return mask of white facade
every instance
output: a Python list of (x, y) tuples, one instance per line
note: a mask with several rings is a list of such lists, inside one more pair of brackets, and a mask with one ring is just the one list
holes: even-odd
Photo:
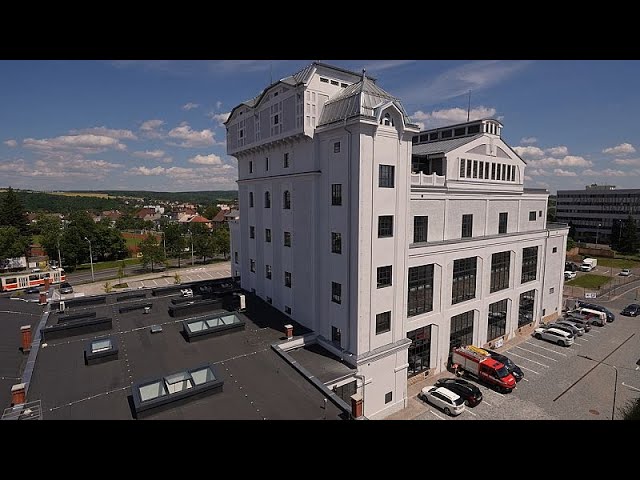
[[(257, 98), (236, 106), (226, 123), (228, 153), (238, 159), (240, 220), (231, 224), (233, 274), (241, 276), (242, 288), (255, 293), (318, 334), (324, 345), (358, 368), (359, 387), (364, 399), (364, 415), (377, 419), (405, 407), (410, 366), (408, 333), (429, 326), (428, 369), (435, 373), (445, 368), (450, 346), (452, 315), (473, 311), (473, 344), (487, 344), (488, 305), (506, 299), (508, 307), (504, 334), (499, 338), (509, 338), (517, 330), (520, 293), (535, 290), (533, 321), (561, 310), (566, 228), (548, 229), (546, 223), (547, 192), (522, 190), (525, 164), (499, 136), (502, 125), (495, 121), (475, 122), (483, 132), (420, 144), (418, 128), (411, 123), (399, 100), (379, 88), (371, 78), (315, 62), (299, 73), (268, 86)], [(434, 300), (417, 315), (408, 315), (409, 268), (427, 265), (434, 270), (429, 289)], [(454, 260), (477, 257), (474, 298), (452, 304)], [(508, 286), (490, 293), (492, 253), (510, 251)], [(523, 247), (538, 246), (534, 279), (521, 283)], [(414, 239), (414, 216), (428, 216), (427, 240)], [(463, 215), (472, 215), (472, 237), (461, 239)], [(507, 213), (506, 232), (498, 234), (499, 213)], [(500, 180), (491, 180), (491, 168), (498, 171)], [(482, 179), (476, 174), (482, 160)], [(472, 163), (467, 177), (467, 161)]]

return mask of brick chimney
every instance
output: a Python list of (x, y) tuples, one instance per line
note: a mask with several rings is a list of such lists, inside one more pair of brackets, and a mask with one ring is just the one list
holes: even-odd
[(351, 402), (352, 416), (355, 418), (360, 418), (363, 414), (363, 399), (361, 394), (355, 394), (351, 396)]
[(20, 327), (21, 339), (21, 348), (24, 354), (30, 352), (30, 348), (32, 341), (32, 334), (30, 325), (25, 325)]
[(24, 383), (16, 384), (12, 386), (11, 390), (12, 402), (12, 406), (26, 403), (25, 402), (26, 396), (25, 390), (26, 386), (25, 382)]
[(286, 331), (287, 340), (291, 340), (293, 337), (293, 325), (291, 324), (287, 324), (283, 326), (285, 327)]

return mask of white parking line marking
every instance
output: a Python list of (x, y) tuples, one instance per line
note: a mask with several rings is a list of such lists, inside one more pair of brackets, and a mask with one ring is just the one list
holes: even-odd
[(583, 339), (584, 335), (583, 333), (583, 336), (581, 336), (581, 341), (589, 342), (588, 341), (590, 340), (588, 340), (584, 338)]
[(465, 408), (465, 412), (466, 412), (473, 415), (473, 416), (477, 417), (478, 415), (470, 410), (471, 409)]
[(491, 389), (487, 389), (487, 391), (493, 393), (491, 394), (495, 394), (501, 397), (504, 397), (505, 395), (501, 393), (495, 391)]
[[(539, 374), (539, 372), (537, 372), (529, 368), (525, 367), (521, 365), (520, 364), (520, 368), (521, 368), (528, 371), (533, 372), (535, 374)], [(527, 381), (529, 381), (525, 378), (521, 379)]]
[[(526, 357), (521, 356), (512, 352), (510, 352), (510, 354), (523, 359), (527, 361), (531, 362), (546, 368), (550, 368), (549, 366), (541, 363), (537, 361), (530, 359)], [(523, 366), (521, 365), (520, 365), (521, 367)]]
[(574, 345), (581, 346), (583, 345), (574, 341)]
[(544, 358), (552, 361), (556, 362), (559, 360), (547, 356), (538, 352), (532, 351), (519, 346), (515, 346), (518, 348), (529, 353), (540, 356)]
[(526, 344), (537, 347), (542, 349), (556, 354), (561, 355), (566, 357), (568, 355), (549, 348), (544, 347), (535, 343), (532, 343), (528, 341), (527, 340)]
[(446, 420), (446, 419), (430, 409), (429, 411), (435, 416), (440, 419), (442, 420)]
[(484, 403), (490, 407), (493, 407), (493, 405), (491, 405), (491, 404), (487, 402), (483, 399), (483, 403)]
[(626, 387), (636, 391), (640, 392), (640, 388), (635, 387), (624, 383), (623, 381), (621, 384)]
[[(529, 380), (525, 378), (520, 379), (527, 382), (529, 382)], [(535, 371), (534, 373), (536, 373)]]

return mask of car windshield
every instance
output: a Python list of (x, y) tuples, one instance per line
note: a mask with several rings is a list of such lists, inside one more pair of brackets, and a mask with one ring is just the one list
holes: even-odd
[(503, 367), (497, 370), (497, 373), (499, 378), (503, 378), (509, 375), (510, 373), (507, 369), (507, 368), (503, 366)]

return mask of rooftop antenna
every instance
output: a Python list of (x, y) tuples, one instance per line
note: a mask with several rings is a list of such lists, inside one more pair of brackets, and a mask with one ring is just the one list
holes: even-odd
[(469, 122), (470, 118), (470, 106), (471, 90), (469, 90), (468, 97), (468, 107), (467, 118), (467, 122)]

